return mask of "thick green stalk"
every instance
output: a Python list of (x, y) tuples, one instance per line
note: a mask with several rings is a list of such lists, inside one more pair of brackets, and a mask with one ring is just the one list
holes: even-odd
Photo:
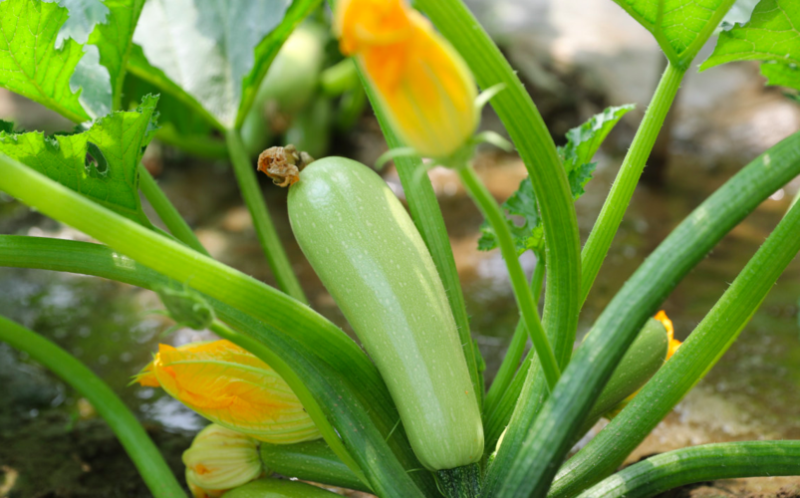
[(558, 362), (540, 320), (537, 308), (537, 303), (534, 299), (533, 294), (522, 269), (511, 233), (502, 210), (486, 187), (477, 176), (471, 166), (465, 165), (458, 169), (459, 176), (465, 187), (495, 231), (500, 249), (508, 270), (517, 303), (524, 322), (541, 363), (550, 389), (554, 387), (560, 376)]
[(60, 377), (88, 400), (106, 422), (120, 441), (150, 490), (156, 498), (185, 498), (186, 495), (157, 448), (137, 419), (124, 404), (104, 382), (78, 360), (52, 342), (4, 317), (0, 316), (0, 340), (21, 351), (25, 352)]
[(139, 180), (140, 178), (139, 187), (145, 197), (150, 203), (160, 218), (165, 224), (173, 236), (188, 246), (204, 255), (209, 256), (209, 254), (199, 241), (194, 233), (187, 223), (157, 184), (153, 178), (144, 166), (141, 163), (138, 167)]
[[(412, 218), (431, 255), (446, 292), (451, 309), (454, 317), (473, 386), (481, 407), (485, 388), (479, 368), (478, 357), (479, 353), (471, 337), (470, 325), (459, 277), (443, 217), (429, 176), (417, 174), (423, 166), (419, 157), (395, 157), (394, 162), (402, 185)], [(367, 81), (362, 77), (363, 84), (390, 150), (404, 145), (392, 129), (386, 116)]]
[[(310, 338), (303, 344), (301, 324), (286, 332), (276, 329), (269, 320), (258, 320), (206, 294), (204, 298), (212, 305), (218, 317), (237, 329), (251, 335), (267, 347), (253, 347), (254, 353), (279, 373), (294, 391), (336, 455), (352, 469), (354, 475), (362, 475), (358, 465), (353, 466), (353, 457), (330, 425), (328, 418), (344, 427), (355, 425), (361, 428), (358, 433), (343, 433), (344, 440), (353, 435), (367, 438), (366, 443), (374, 445), (376, 439), (382, 446), (385, 441), (406, 469), (420, 468), (401, 427), (396, 426), (398, 414), (388, 395), (376, 397), (373, 389), (368, 389), (369, 376), (359, 371), (357, 359), (331, 342), (328, 334)], [(100, 244), (35, 237), (0, 235), (0, 266), (39, 269), (77, 273), (105, 278), (153, 290), (173, 284), (170, 279)], [(435, 489), (432, 475), (424, 470), (408, 474), (430, 495)], [(383, 467), (391, 467), (394, 456), (384, 453), (378, 463)], [(235, 337), (248, 350), (255, 341), (241, 334)], [(369, 460), (374, 461), (385, 448), (370, 449)], [(349, 445), (355, 449), (365, 447), (363, 439), (360, 443), (351, 441)], [(342, 377), (352, 378), (355, 382), (348, 386), (341, 384)], [(370, 435), (373, 423), (381, 430), (379, 435)], [(317, 354), (308, 354), (309, 344), (315, 345)], [(404, 472), (395, 468), (391, 474), (402, 476)], [(344, 364), (336, 366), (335, 359), (341, 359)], [(359, 399), (353, 399), (353, 393), (359, 394)], [(393, 479), (384, 479), (390, 486)], [(333, 412), (329, 411), (331, 406), (338, 408)], [(347, 404), (341, 402), (344, 398), (349, 400)]]
[[(614, 306), (604, 312), (610, 317), (617, 316), (624, 319), (608, 324), (609, 330), (625, 325), (628, 320), (644, 322), (690, 270), (699, 263), (717, 242), (763, 201), (800, 173), (800, 133), (796, 133), (771, 148), (740, 171), (687, 217), (654, 252), (631, 279), (631, 286), (623, 289), (623, 297), (613, 300)], [(485, 432), (488, 449), (507, 425), (522, 390), (523, 380), (531, 364), (529, 353), (516, 376), (495, 409), (486, 413)], [(631, 310), (640, 310), (635, 316), (626, 314)]]
[[(526, 346), (528, 335), (524, 323), (520, 320), (517, 325), (510, 343), (497, 374), (487, 394), (484, 409), (485, 413), (491, 413), (499, 402), (511, 383), (517, 371)], [(534, 297), (534, 302), (539, 303), (545, 272), (545, 262), (542, 255), (537, 262), (531, 282), (531, 287)]]
[(360, 481), (347, 466), (343, 463), (323, 440), (305, 442), (287, 445), (280, 445), (261, 443), (259, 450), (262, 462), (269, 471), (291, 478), (320, 483), (367, 492), (372, 491)]
[[(396, 411), (384, 383), (363, 351), (339, 329), (312, 310), (284, 294), (233, 269), (159, 235), (98, 205), (14, 160), (0, 155), (0, 189), (42, 212), (76, 228), (172, 279), (190, 283), (193, 288), (237, 310), (247, 310), (246, 321), (230, 321), (237, 317), (231, 314), (226, 320), (235, 327), (244, 324), (246, 330), (264, 331), (257, 337), (270, 347), (283, 351), (283, 359), (276, 353), (277, 363), (272, 365), (296, 392), (307, 387), (289, 378), (299, 379), (295, 370), (305, 372), (304, 382), (315, 395), (326, 400), (323, 406), (339, 425), (340, 434), (369, 478), (371, 486), (389, 496), (416, 496), (419, 491), (412, 481), (425, 485), (425, 472), (415, 472), (413, 477), (398, 469), (397, 460), (387, 450), (386, 436), (397, 421)], [(340, 378), (357, 379), (359, 399), (353, 399), (354, 387), (341, 384)], [(334, 372), (336, 384), (326, 383), (327, 372)], [(359, 431), (342, 431), (342, 427), (359, 427)], [(364, 420), (364, 413), (373, 415), (373, 421)], [(390, 438), (388, 445), (393, 446), (396, 438)], [(415, 459), (402, 456), (413, 465)], [(372, 422), (377, 423), (378, 434), (373, 428)]]
[(547, 243), (547, 266), (548, 284), (546, 289), (543, 322), (562, 370), (570, 358), (575, 336), (580, 305), (580, 245), (574, 204), (565, 173), (549, 131), (527, 91), (508, 62), (483, 28), (460, 0), (416, 0), (415, 5), (425, 12), (437, 27), (465, 59), (481, 88), (487, 89), (499, 84), (504, 84), (504, 89), (489, 101), (505, 126), (527, 168), (541, 209)]
[(233, 130), (225, 130), (225, 137), (234, 171), (244, 200), (251, 215), (258, 238), (265, 253), (267, 260), (280, 289), (292, 297), (303, 303), (309, 304), (287, 257), (271, 219), (252, 164), (237, 131)]
[(581, 304), (585, 301), (606, 256), (628, 206), (665, 119), (677, 93), (686, 69), (678, 69), (670, 63), (663, 74), (658, 86), (630, 148), (621, 166), (614, 183), (582, 252)]
[(800, 250), (800, 207), (795, 206), (788, 213), (711, 310), (675, 354), (612, 422), (561, 469), (551, 493), (554, 498), (571, 496), (609, 475), (711, 368), (731, 345), (756, 311), (777, 279)]
[(800, 132), (772, 148), (753, 162), (713, 195), (676, 229), (640, 267), (615, 297), (600, 316), (556, 388), (542, 408), (542, 412), (531, 430), (507, 450), (505, 441), (494, 462), (504, 462), (506, 467), (495, 465), (489, 470), (497, 469), (497, 476), (487, 476), (487, 488), (491, 477), (498, 490), (504, 485), (502, 492), (526, 496), (531, 492), (544, 494), (557, 467), (548, 467), (549, 463), (558, 461), (565, 455), (574, 434), (579, 428), (605, 383), (640, 329), (682, 277), (703, 258), (718, 240), (750, 212), (765, 198), (800, 172)]
[(581, 498), (649, 498), (674, 488), (694, 483), (723, 479), (782, 476), (800, 476), (800, 441), (752, 441), (703, 445), (672, 451), (651, 457), (627, 468), (597, 484), (580, 495)]

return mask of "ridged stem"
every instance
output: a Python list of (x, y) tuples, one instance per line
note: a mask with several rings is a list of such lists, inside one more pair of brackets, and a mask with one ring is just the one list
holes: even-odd
[(465, 165), (458, 169), (459, 176), (466, 189), (494, 230), (502, 256), (505, 261), (516, 299), (524, 324), (527, 329), (539, 358), (550, 389), (554, 387), (560, 376), (560, 372), (556, 358), (540, 319), (537, 308), (537, 304), (518, 258), (517, 251), (508, 225), (500, 207), (486, 187), (477, 176), (471, 166)]
[(623, 217), (628, 207), (634, 192), (665, 119), (677, 93), (686, 70), (668, 64), (627, 154), (622, 164), (609, 194), (606, 199), (596, 222), (582, 251), (581, 304), (585, 301), (613, 241)]
[(242, 196), (249, 211), (260, 243), (265, 253), (267, 260), (280, 289), (290, 296), (303, 303), (308, 304), (307, 299), (293, 270), (270, 217), (266, 203), (258, 184), (254, 166), (251, 162), (237, 131), (233, 130), (225, 130), (225, 137), (234, 171)]
[(650, 457), (615, 474), (582, 493), (578, 498), (649, 498), (672, 489), (689, 484), (714, 480), (755, 477), (796, 476), (800, 475), (800, 441), (753, 441), (702, 445), (668, 452)]
[(199, 241), (190, 227), (158, 185), (154, 179), (143, 165), (139, 163), (138, 172), (140, 181), (139, 188), (170, 232), (174, 237), (188, 246), (204, 255), (209, 256), (209, 254)]

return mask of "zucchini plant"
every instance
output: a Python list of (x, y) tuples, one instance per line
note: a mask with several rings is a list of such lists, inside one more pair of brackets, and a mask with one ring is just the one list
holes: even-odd
[[(594, 173), (593, 155), (630, 106), (611, 107), (568, 133), (566, 146), (556, 147), (536, 106), (504, 56), (460, 0), (337, 0), (329, 17), (320, 0), (254, 0), (246, 3), (205, 0), (97, 0), (94, 9), (37, 0), (6, 0), (0, 4), (1, 86), (52, 109), (77, 125), (73, 131), (49, 136), (5, 126), (0, 133), (0, 191), (94, 239), (96, 243), (0, 234), (0, 265), (86, 274), (156, 291), (176, 324), (214, 332), (221, 341), (160, 350), (136, 380), (164, 390), (216, 424), (202, 431), (184, 455), (186, 487), (179, 483), (136, 418), (98, 377), (64, 350), (18, 324), (0, 316), (0, 339), (47, 366), (90, 400), (117, 435), (154, 496), (239, 497), (331, 497), (321, 488), (273, 478), (281, 476), (369, 492), (381, 497), (510, 497), (647, 496), (699, 480), (766, 475), (800, 475), (797, 443), (790, 441), (739, 442), (677, 450), (616, 472), (621, 463), (731, 346), (800, 248), (800, 210), (797, 201), (682, 346), (674, 340), (671, 321), (658, 309), (677, 284), (755, 207), (800, 174), (800, 131), (784, 139), (743, 168), (674, 229), (606, 306), (583, 341), (574, 348), (579, 314), (603, 263), (684, 76), (735, 1), (614, 0), (655, 37), (668, 62), (615, 181), (582, 249), (574, 205)], [(214, 259), (141, 163), (144, 150), (155, 137), (193, 155), (228, 159), (278, 287), (272, 287)], [(487, 390), (446, 228), (426, 167), (452, 167), (485, 218), (479, 247), (502, 252), (520, 320), (495, 380)], [(760, 0), (747, 23), (723, 26), (715, 50), (699, 70), (734, 61), (757, 60), (770, 84), (800, 91), (800, 7), (792, 0)], [(256, 174), (253, 151), (272, 139), (262, 114), (270, 98), (294, 121), (285, 132), (299, 143), (267, 149), (258, 159), (258, 168), (288, 190), (288, 209), (294, 238), (357, 335), (361, 345), (310, 307), (272, 222)], [(410, 215), (379, 175), (365, 165), (343, 157), (315, 157), (302, 140), (327, 134), (331, 123), (352, 123), (366, 101), (371, 103), (403, 185)], [(529, 176), (503, 205), (497, 203), (470, 164), (479, 143), (517, 150)], [(512, 140), (478, 130), (482, 106), (492, 105)], [(611, 422), (573, 457), (567, 451), (603, 416)], [(528, 281), (518, 257), (532, 250), (540, 263)], [(141, 193), (167, 230), (158, 229), (142, 207)]]

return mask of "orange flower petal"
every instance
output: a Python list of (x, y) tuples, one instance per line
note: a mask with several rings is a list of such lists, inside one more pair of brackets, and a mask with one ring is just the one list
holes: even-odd
[(153, 377), (166, 392), (206, 418), (224, 427), (244, 433), (254, 438), (275, 444), (289, 444), (319, 438), (320, 434), (294, 393), (280, 376), (265, 363), (250, 353), (227, 340), (190, 344), (177, 348), (162, 344), (154, 360), (137, 379), (144, 385), (152, 385)]
[(335, 26), (343, 53), (355, 55), (394, 129), (405, 143), (425, 157), (448, 157), (462, 147), (475, 131), (478, 123), (478, 115), (474, 105), (477, 95), (476, 84), (465, 62), (446, 40), (434, 30), (427, 20), (400, 0), (346, 0), (337, 6)]
[(681, 345), (681, 341), (674, 339), (674, 328), (673, 323), (668, 317), (665, 312), (666, 311), (661, 310), (656, 314), (654, 318), (662, 323), (666, 329), (669, 341), (669, 346), (666, 358), (666, 360), (670, 359), (677, 350)]

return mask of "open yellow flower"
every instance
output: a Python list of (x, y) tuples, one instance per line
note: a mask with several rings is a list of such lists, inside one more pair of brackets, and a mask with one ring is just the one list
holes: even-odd
[(154, 359), (135, 379), (142, 385), (162, 388), (169, 394), (214, 423), (245, 434), (256, 439), (274, 444), (289, 444), (320, 438), (320, 433), (296, 396), (282, 378), (264, 362), (245, 350), (226, 340), (193, 343), (176, 348), (162, 343)]
[(405, 143), (424, 156), (439, 158), (448, 157), (461, 148), (474, 133), (478, 123), (478, 114), (474, 104), (477, 94), (475, 81), (463, 59), (443, 37), (437, 33), (423, 16), (406, 5), (403, 0), (338, 0), (335, 12), (334, 29), (340, 40), (340, 51), (356, 58), (394, 129)]
[(661, 310), (656, 314), (654, 318), (662, 323), (666, 329), (669, 341), (669, 346), (666, 358), (666, 360), (670, 359), (680, 346), (681, 346), (682, 342), (674, 338), (674, 329), (672, 321), (668, 317), (665, 312), (666, 311)]

